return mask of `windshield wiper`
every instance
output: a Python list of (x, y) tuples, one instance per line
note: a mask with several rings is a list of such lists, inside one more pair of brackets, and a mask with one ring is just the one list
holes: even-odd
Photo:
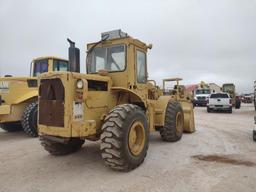
[(87, 52), (88, 55), (96, 46), (109, 38), (109, 34), (106, 34), (102, 39), (94, 44)]

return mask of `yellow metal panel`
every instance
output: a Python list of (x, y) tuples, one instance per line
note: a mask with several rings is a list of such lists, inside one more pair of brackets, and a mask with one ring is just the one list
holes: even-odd
[(168, 103), (172, 98), (171, 96), (160, 96), (156, 102), (155, 113), (155, 125), (158, 126), (163, 126), (164, 124), (166, 109), (166, 107)]
[(190, 133), (191, 133), (195, 132), (195, 128), (194, 115), (193, 106), (191, 102), (186, 101), (182, 101), (181, 103), (184, 115), (184, 131)]
[(9, 111), (9, 113), (7, 114), (0, 114), (0, 122), (13, 122), (20, 121), (21, 119), (22, 114), (24, 110), (24, 107), (29, 103), (23, 103), (25, 102), (15, 105), (2, 105), (5, 106), (9, 106), (8, 108), (10, 109), (5, 109), (5, 112)]
[(37, 80), (37, 78), (16, 77), (10, 77), (12, 78), (0, 78), (0, 83), (7, 85), (8, 86), (4, 89), (0, 89), (0, 93), (2, 98), (5, 102), (5, 104), (10, 104), (8, 105), (17, 104), (37, 95), (37, 87), (28, 87), (27, 79), (28, 80)]
[(71, 130), (67, 129), (66, 129), (62, 127), (47, 126), (39, 124), (38, 127), (40, 127), (40, 135), (44, 135), (45, 134), (55, 136), (66, 137), (70, 137), (69, 131)]
[(96, 133), (96, 121), (94, 120), (87, 120), (85, 121), (73, 122), (72, 125), (72, 136), (75, 137), (84, 137), (92, 135), (95, 135)]
[(5, 115), (10, 114), (11, 110), (11, 109), (10, 105), (1, 105), (0, 108), (0, 115)]
[(31, 90), (31, 91), (23, 95), (19, 98), (13, 102), (13, 104), (17, 104), (26, 100), (30, 99), (34, 97), (37, 97), (38, 95), (38, 90)]
[(49, 59), (48, 60), (48, 72), (52, 72), (53, 70), (53, 59), (51, 58)]
[(66, 59), (58, 57), (52, 56), (43, 56), (39, 57), (33, 58), (33, 61), (39, 60), (50, 59), (62, 60), (67, 61)]

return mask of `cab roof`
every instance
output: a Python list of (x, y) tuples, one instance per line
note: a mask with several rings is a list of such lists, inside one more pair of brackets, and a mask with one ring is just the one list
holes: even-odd
[(68, 61), (67, 59), (62, 58), (54, 56), (41, 56), (39, 57), (33, 58), (33, 61), (47, 59), (54, 59)]
[[(119, 28), (119, 30), (115, 30), (107, 32), (102, 33), (101, 36), (101, 40), (106, 39), (100, 43), (96, 47), (104, 45), (119, 44), (123, 43), (128, 44), (134, 44), (134, 45), (146, 50), (147, 50), (148, 46), (143, 42), (130, 36), (126, 33), (122, 32)], [(98, 42), (94, 42), (92, 43), (88, 43), (87, 45), (87, 49), (88, 49), (92, 46)]]

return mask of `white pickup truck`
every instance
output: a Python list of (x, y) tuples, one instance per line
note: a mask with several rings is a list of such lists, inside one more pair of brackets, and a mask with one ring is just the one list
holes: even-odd
[(228, 93), (212, 93), (207, 101), (207, 111), (208, 113), (212, 111), (226, 111), (230, 113), (232, 113), (232, 102), (231, 98)]

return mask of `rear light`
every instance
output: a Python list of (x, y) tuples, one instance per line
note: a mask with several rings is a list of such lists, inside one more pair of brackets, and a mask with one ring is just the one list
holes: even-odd
[(232, 104), (232, 99), (230, 99), (229, 102), (229, 104), (233, 105)]

